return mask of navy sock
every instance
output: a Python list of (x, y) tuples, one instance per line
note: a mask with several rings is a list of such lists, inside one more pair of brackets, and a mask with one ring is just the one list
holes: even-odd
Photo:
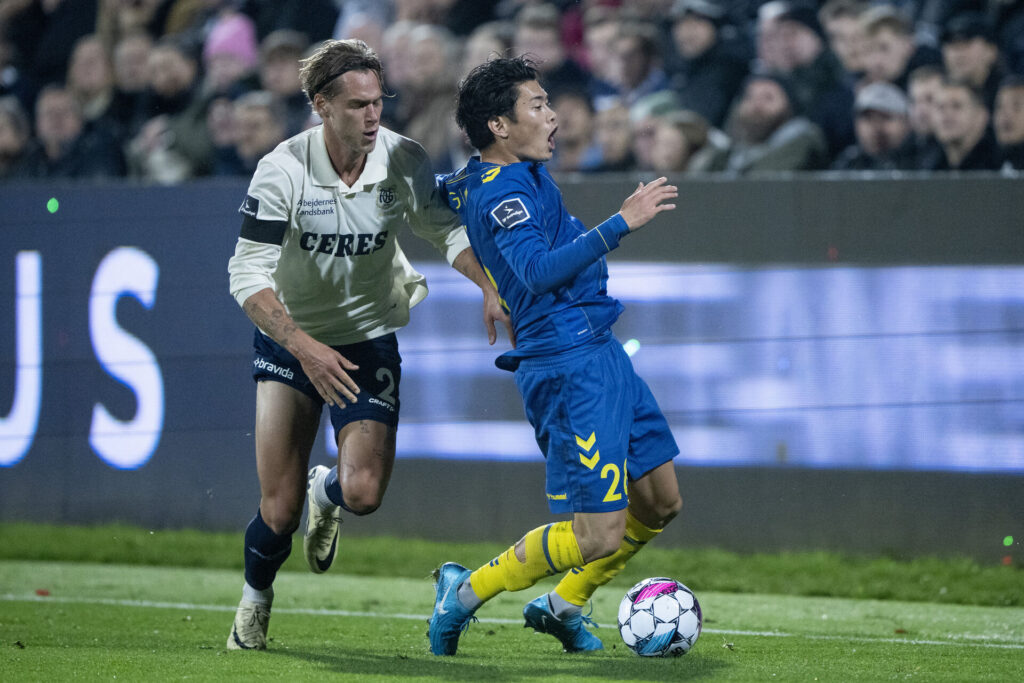
[(257, 590), (264, 590), (272, 585), (277, 572), (290, 553), (292, 542), (292, 534), (279, 535), (273, 532), (264, 521), (259, 510), (248, 526), (245, 533), (244, 565), (246, 584)]
[(337, 505), (346, 510), (350, 510), (345, 504), (341, 487), (338, 479), (337, 468), (333, 466), (325, 477), (325, 489), (327, 496), (333, 504)]

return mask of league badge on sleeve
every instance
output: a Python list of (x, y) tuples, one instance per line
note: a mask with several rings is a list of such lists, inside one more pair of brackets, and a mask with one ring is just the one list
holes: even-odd
[(509, 229), (529, 219), (530, 215), (521, 199), (517, 198), (513, 198), (504, 200), (491, 211), (491, 215), (502, 228)]
[(242, 204), (239, 208), (239, 213), (250, 217), (257, 218), (260, 203), (258, 199), (252, 196), (247, 194)]

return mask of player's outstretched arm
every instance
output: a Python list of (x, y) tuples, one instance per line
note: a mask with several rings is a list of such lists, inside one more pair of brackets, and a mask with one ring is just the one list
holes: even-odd
[(637, 230), (663, 211), (676, 209), (675, 203), (664, 203), (679, 196), (677, 186), (667, 184), (667, 177), (661, 177), (647, 184), (639, 183), (637, 188), (623, 203), (619, 213), (625, 221), (631, 232)]
[(359, 368), (332, 348), (314, 339), (298, 327), (271, 288), (267, 288), (254, 293), (245, 300), (242, 308), (254, 323), (299, 360), (303, 370), (323, 399), (330, 405), (344, 406), (346, 401), (354, 404), (359, 387), (346, 371)]
[(481, 290), (483, 294), (483, 315), (484, 323), (488, 336), (489, 344), (493, 345), (497, 340), (496, 323), (500, 322), (505, 328), (511, 344), (515, 348), (515, 338), (510, 318), (501, 305), (497, 291), (485, 274), (472, 248), (467, 248), (458, 254), (452, 264), (453, 268), (475, 283)]

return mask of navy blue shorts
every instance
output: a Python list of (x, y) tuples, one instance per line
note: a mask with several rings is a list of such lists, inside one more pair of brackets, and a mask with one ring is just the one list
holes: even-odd
[(514, 375), (523, 399), (527, 416), (534, 428), (537, 442), (546, 457), (546, 493), (552, 513), (604, 512), (622, 509), (628, 505), (627, 480), (635, 480), (675, 457), (679, 451), (666, 420), (645, 382), (635, 373), (630, 359), (617, 340), (612, 337), (607, 341), (554, 358), (527, 358), (522, 361)]
[[(362, 342), (331, 347), (360, 368), (348, 373), (360, 388), (356, 403), (329, 407), (330, 417), (336, 435), (348, 423), (361, 420), (374, 420), (397, 428), (400, 407), (399, 386), (401, 375), (401, 357), (398, 350), (397, 337), (393, 333)], [(319, 407), (326, 403), (303, 371), (297, 359), (288, 351), (257, 329), (254, 338), (253, 378), (257, 381), (277, 381), (288, 385), (310, 397)]]

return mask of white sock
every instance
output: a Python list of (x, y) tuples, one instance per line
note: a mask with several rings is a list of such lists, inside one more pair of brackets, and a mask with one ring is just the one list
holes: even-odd
[(471, 610), (475, 610), (483, 603), (472, 589), (471, 582), (467, 580), (461, 584), (457, 590), (457, 596), (461, 604), (465, 607)]
[(336, 506), (327, 495), (325, 488), (326, 482), (326, 475), (319, 475), (312, 487), (312, 501), (320, 510), (333, 510)]
[(243, 599), (258, 604), (263, 604), (269, 607), (273, 601), (274, 595), (273, 586), (269, 587), (263, 590), (258, 590), (252, 587), (246, 582), (243, 586)]
[(573, 614), (582, 613), (582, 607), (568, 602), (554, 591), (552, 591), (547, 595), (549, 604), (553, 613), (557, 618), (562, 619)]

